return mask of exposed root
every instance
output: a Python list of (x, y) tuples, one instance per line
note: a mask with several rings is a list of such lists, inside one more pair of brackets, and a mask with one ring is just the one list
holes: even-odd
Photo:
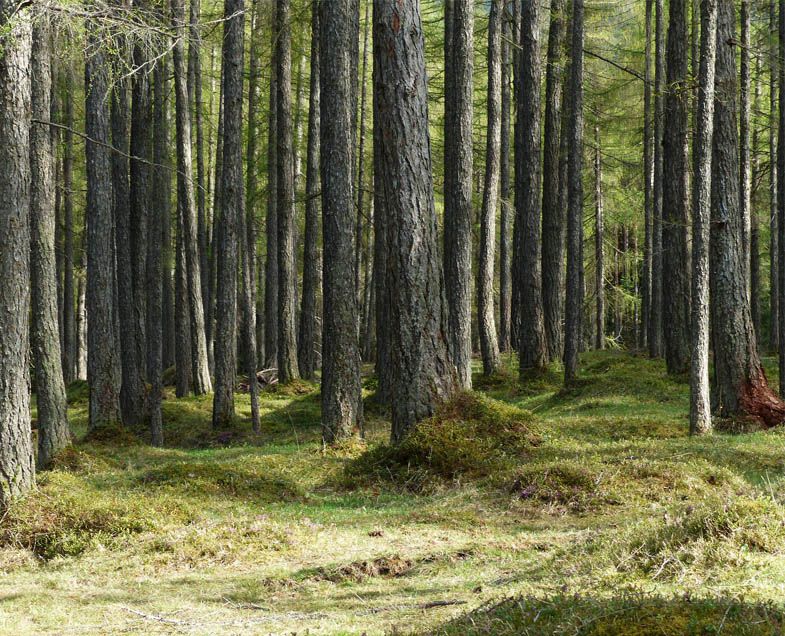
[(743, 385), (739, 399), (739, 404), (742, 410), (754, 421), (765, 428), (770, 428), (781, 425), (785, 420), (785, 404), (771, 389), (765, 377), (761, 372), (761, 377), (756, 381), (747, 380)]

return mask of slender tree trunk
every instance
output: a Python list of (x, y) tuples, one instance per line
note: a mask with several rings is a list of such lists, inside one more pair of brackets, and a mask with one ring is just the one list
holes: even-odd
[(567, 281), (565, 315), (565, 382), (569, 383), (577, 377), (578, 369), (578, 355), (581, 344), (581, 327), (582, 297), (581, 286), (583, 191), (582, 176), (583, 130), (583, 71), (584, 5), (583, 0), (573, 0), (572, 37), (570, 72), (570, 88), (571, 92), (570, 107), (568, 177), (567, 250)]
[(750, 25), (749, 4), (748, 0), (742, 0), (740, 13), (741, 29), (740, 63), (739, 158), (739, 193), (740, 211), (742, 222), (741, 230), (742, 260), (742, 274), (744, 278), (748, 295), (750, 288), (750, 248), (751, 226), (751, 177), (750, 124), (751, 113), (750, 100)]
[[(362, 310), (362, 301), (363, 297), (361, 286), (362, 252), (362, 234), (364, 214), (365, 148), (366, 127), (367, 85), (368, 38), (369, 30), (369, 10), (370, 4), (366, 1), (365, 10), (365, 22), (363, 48), (363, 59), (361, 75), (360, 125), (359, 150), (357, 156), (357, 184), (356, 188), (357, 210), (357, 219), (355, 231), (355, 254), (354, 277), (355, 291), (358, 301), (358, 308)], [(363, 311), (358, 311), (358, 326), (362, 325), (360, 318)]]
[(87, 228), (87, 285), (86, 302), (88, 322), (88, 376), (90, 395), (88, 431), (93, 432), (122, 425), (120, 402), (121, 377), (116, 358), (118, 350), (114, 328), (114, 277), (115, 257), (112, 214), (112, 186), (109, 145), (110, 132), (108, 98), (109, 92), (107, 61), (103, 43), (105, 37), (92, 22), (89, 26), (89, 54), (85, 67), (86, 102), (85, 109), (85, 127), (87, 137), (95, 142), (86, 142), (86, 162), (87, 194), (85, 211)]
[(359, 346), (357, 326), (358, 298), (354, 285), (355, 257), (354, 242), (360, 238), (353, 233), (352, 185), (353, 177), (352, 115), (351, 40), (352, 35), (351, 20), (353, 0), (330, 0), (321, 4), (320, 44), (321, 136), (323, 140), (321, 157), (323, 234), (324, 240), (324, 316), (322, 362), (322, 433), (325, 440), (332, 443), (350, 436), (362, 419)]
[(521, 373), (544, 370), (547, 363), (547, 351), (543, 315), (540, 237), (541, 193), (541, 176), (540, 161), (542, 146), (540, 130), (541, 105), (540, 22), (539, 2), (528, 2), (523, 4), (521, 20), (520, 84), (516, 89), (518, 116), (516, 124), (515, 179), (516, 227), (520, 227), (520, 249), (518, 280), (520, 287), (520, 299), (519, 364)]
[(596, 272), (595, 284), (596, 306), (596, 325), (595, 348), (602, 351), (605, 347), (605, 301), (604, 290), (605, 286), (604, 275), (603, 221), (602, 168), (600, 150), (599, 126), (595, 123), (595, 156), (594, 160), (595, 186), (595, 250)]
[[(511, 347), (517, 350), (520, 344), (520, 332), (521, 284), (519, 279), (521, 250), (520, 241), (520, 225), (517, 221), (517, 215), (514, 210), (511, 235), (510, 277), (511, 289), (511, 310), (510, 331)], [(520, 53), (521, 43), (521, 3), (516, 1), (513, 5), (513, 51), (512, 55), (513, 61), (513, 94), (517, 104), (517, 99), (519, 88), (522, 82), (521, 73), (521, 57)], [(513, 132), (513, 144), (515, 149), (520, 145), (519, 136), (521, 128), (516, 125)], [(517, 165), (513, 168), (517, 170)]]
[(69, 65), (65, 72), (64, 123), (67, 128), (64, 132), (63, 159), (63, 207), (64, 215), (63, 244), (64, 248), (63, 261), (64, 268), (63, 283), (63, 330), (64, 334), (63, 367), (64, 382), (67, 386), (75, 379), (76, 365), (76, 344), (74, 272), (74, 250), (73, 173), (74, 147), (72, 130), (74, 126), (73, 101), (73, 68)]
[(501, 92), (501, 23), (504, 4), (504, 0), (493, 0), (490, 10), (488, 45), (487, 139), (485, 180), (481, 218), (481, 239), (479, 261), (478, 290), (478, 319), (484, 374), (491, 375), (497, 372), (502, 365), (497, 340), (494, 316), (494, 295), (493, 291), (495, 252), (495, 227), (499, 188), (499, 175), (501, 120), (500, 106)]
[(544, 320), (549, 361), (560, 360), (563, 349), (563, 303), (562, 299), (564, 271), (564, 234), (567, 210), (560, 206), (559, 154), (562, 98), (564, 75), (563, 63), (565, 30), (565, 0), (551, 0), (548, 46), (548, 63), (546, 73), (546, 93), (543, 167), (542, 252), (542, 289)]
[(83, 274), (78, 277), (77, 294), (76, 337), (76, 380), (87, 380), (88, 375), (87, 370), (87, 322), (86, 299), (86, 276)]
[(777, 35), (777, 6), (775, 0), (770, 0), (769, 7), (769, 22), (771, 46), (769, 52), (770, 77), (769, 86), (770, 90), (769, 115), (769, 190), (770, 266), (770, 336), (769, 347), (772, 352), (778, 351), (779, 336), (779, 287), (778, 210), (777, 206), (778, 194), (777, 128), (777, 77), (779, 64), (778, 60)]
[(30, 227), (29, 223), (30, 185), (29, 158), (30, 130), (29, 119), (31, 96), (28, 72), (31, 60), (31, 19), (26, 8), (19, 16), (16, 3), (4, 2), (0, 5), (0, 21), (7, 38), (0, 54), (0, 131), (0, 163), (4, 167), (0, 174), (0, 251), (0, 349), (3, 353), (0, 357), (0, 507), (35, 486), (35, 469), (31, 442), (28, 351), (28, 338), (30, 295)]
[(273, 70), (271, 79), (268, 128), (267, 174), (268, 178), (268, 200), (266, 222), (265, 300), (265, 345), (264, 350), (266, 366), (278, 367), (278, 288), (279, 284), (278, 237), (277, 135), (277, 64), (276, 60), (279, 31), (277, 19), (277, 0), (273, 0), (272, 9), (272, 52), (271, 66)]
[(654, 169), (653, 156), (652, 117), (651, 62), (652, 34), (653, 0), (646, 0), (646, 27), (644, 91), (644, 155), (643, 159), (644, 169), (644, 217), (645, 231), (642, 301), (642, 330), (644, 347), (650, 343), (652, 313), (653, 271), (653, 173)]
[(743, 262), (744, 254), (741, 244), (743, 220), (741, 216), (739, 192), (738, 139), (736, 116), (735, 10), (733, 0), (720, 0), (718, 7), (716, 82), (712, 167), (712, 204), (710, 260), (711, 273), (711, 317), (714, 346), (714, 359), (716, 375), (715, 399), (718, 415), (732, 417), (743, 414), (756, 418), (766, 425), (779, 424), (785, 417), (785, 406), (771, 391), (761, 368), (751, 317)]
[(662, 277), (663, 319), (668, 328), (664, 330), (665, 357), (668, 373), (681, 374), (689, 370), (690, 348), (690, 290), (688, 232), (689, 214), (689, 193), (688, 172), (689, 168), (688, 105), (687, 11), (686, 0), (670, 0), (669, 22), (667, 44), (667, 88), (663, 130), (663, 153), (668, 159), (661, 174), (665, 185), (659, 188), (662, 195)]
[(319, 221), (320, 177), (319, 161), (320, 147), (320, 38), (319, 4), (317, 0), (312, 9), (311, 62), (307, 154), (304, 253), (300, 327), (298, 342), (298, 361), (300, 373), (303, 378), (310, 379), (315, 378), (316, 362), (316, 298), (319, 279), (318, 270), (318, 237), (320, 225)]
[(499, 262), (500, 276), (500, 307), (499, 346), (502, 351), (509, 351), (511, 347), (511, 300), (512, 294), (511, 281), (510, 225), (512, 205), (511, 197), (510, 160), (511, 93), (510, 87), (511, 53), (511, 45), (509, 41), (512, 35), (511, 22), (509, 12), (505, 9), (502, 18), (503, 35), (502, 40), (501, 115), (500, 177), (501, 185), (501, 205)]
[[(427, 85), (423, 32), (418, 0), (374, 0), (374, 86), (375, 124), (384, 134), (377, 137), (381, 144), (376, 172), (381, 178), (387, 223), (389, 316), (392, 379), (392, 441), (399, 444), (416, 426), (418, 421), (431, 415), (440, 402), (451, 397), (460, 384), (456, 370), (451, 361), (446, 337), (447, 327), (438, 244), (428, 131)], [(399, 90), (400, 85), (409, 87), (405, 93)]]
[(462, 386), (471, 388), (471, 285), (472, 263), (472, 164), (473, 160), (472, 133), (474, 3), (470, 0), (449, 0), (445, 6), (451, 25), (445, 46), (446, 55), (445, 66), (445, 102), (450, 104), (450, 118), (446, 120), (444, 182), (444, 271), (448, 305), (448, 316), (450, 349)]
[[(210, 368), (214, 373), (215, 365), (214, 355), (215, 311), (215, 299), (217, 283), (216, 279), (217, 247), (220, 230), (220, 225), (222, 202), (222, 189), (220, 185), (222, 181), (224, 137), (224, 113), (223, 82), (221, 79), (219, 93), (219, 104), (215, 166), (214, 177), (213, 210), (209, 241), (210, 247), (208, 262), (209, 273), (208, 278), (208, 288), (209, 298), (206, 304), (209, 313), (205, 318), (205, 331), (208, 349), (208, 359)], [(222, 64), (220, 74), (224, 73)]]
[[(760, 165), (759, 132), (757, 126), (752, 134), (751, 193), (750, 220), (751, 225), (750, 232), (750, 305), (753, 325), (755, 330), (756, 342), (759, 346), (762, 339), (761, 328), (761, 314), (760, 299), (761, 295), (760, 282), (760, 235), (758, 206), (756, 206), (758, 189), (760, 181)], [(760, 112), (760, 58), (756, 56), (756, 78), (754, 96), (753, 112)]]
[(178, 206), (176, 237), (175, 295), (176, 331), (176, 397), (185, 397), (189, 395), (192, 382), (192, 376), (193, 368), (191, 362), (192, 358), (191, 351), (192, 346), (190, 324), (190, 310), (188, 300), (188, 282), (183, 234), (181, 206), (179, 201)]
[[(30, 235), (31, 239), (30, 262), (30, 279), (32, 306), (31, 342), (35, 372), (35, 389), (38, 411), (38, 468), (47, 467), (55, 454), (69, 444), (71, 438), (66, 411), (67, 407), (58, 330), (57, 276), (55, 258), (55, 151), (53, 135), (48, 127), (37, 123), (30, 130)], [(44, 121), (49, 117), (52, 80), (51, 24), (49, 16), (41, 15), (35, 22), (32, 39), (31, 98), (32, 117)]]
[(223, 86), (224, 114), (221, 214), (217, 258), (217, 287), (215, 359), (215, 388), (213, 408), (213, 427), (217, 429), (230, 426), (235, 415), (234, 402), (234, 385), (236, 365), (237, 285), (238, 256), (237, 252), (238, 230), (238, 221), (244, 213), (244, 198), (242, 142), (243, 71), (244, 19), (244, 0), (225, 0), (224, 7)]
[[(389, 245), (387, 229), (388, 221), (388, 214), (382, 177), (380, 172), (383, 161), (382, 153), (384, 141), (384, 133), (379, 124), (383, 116), (379, 109), (379, 104), (376, 97), (377, 89), (375, 85), (377, 73), (374, 69), (374, 112), (373, 125), (374, 153), (374, 244), (375, 302), (376, 332), (376, 371), (378, 379), (376, 399), (379, 404), (386, 405), (391, 404), (393, 385), (392, 352), (392, 332), (390, 323), (391, 303), (391, 294), (388, 285), (389, 277), (387, 268)], [(374, 3), (374, 24), (378, 10)]]
[(208, 361), (205, 325), (204, 304), (202, 298), (196, 204), (192, 177), (191, 140), (191, 127), (187, 86), (187, 69), (185, 53), (185, 15), (182, 0), (172, 0), (173, 23), (177, 30), (177, 38), (173, 50), (176, 108), (177, 166), (178, 198), (183, 230), (183, 242), (188, 283), (187, 289), (191, 330), (191, 357), (193, 390), (196, 395), (208, 393), (212, 390)]
[(777, 222), (778, 248), (777, 257), (778, 279), (778, 312), (780, 319), (778, 326), (780, 390), (779, 394), (785, 397), (785, 319), (785, 287), (785, 62), (785, 2), (779, 1), (779, 23), (778, 88), (778, 102), (779, 120), (777, 144), (777, 203), (778, 207)]

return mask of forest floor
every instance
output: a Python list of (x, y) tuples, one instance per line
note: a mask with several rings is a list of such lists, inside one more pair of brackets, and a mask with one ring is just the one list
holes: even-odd
[[(688, 438), (688, 385), (665, 377), (664, 364), (618, 351), (583, 355), (579, 382), (565, 392), (557, 372), (520, 384), (513, 372), (488, 381), (476, 375), (474, 384), (488, 396), (532, 412), (542, 441), (519, 458), (483, 477), (469, 470), (449, 479), (412, 467), (412, 480), (387, 479), (377, 470), (362, 471), (376, 455), (357, 443), (336, 451), (321, 447), (318, 386), (303, 384), (262, 393), (263, 432), (257, 437), (250, 431), (248, 395), (237, 394), (239, 420), (235, 433), (210, 431), (211, 396), (176, 400), (168, 389), (163, 408), (168, 448), (157, 449), (131, 439), (81, 442), (60, 457), (57, 469), (39, 474), (39, 490), (0, 515), (0, 633), (12, 635), (93, 634), (435, 634), (628, 634), (782, 634), (785, 623), (785, 430), (717, 435), (702, 439)], [(69, 388), (70, 415), (76, 439), (84, 438), (87, 414), (86, 387), (80, 383)], [(374, 408), (368, 379), (366, 439), (371, 450), (388, 440), (389, 425)], [(767, 360), (771, 381), (776, 383), (772, 360)]]

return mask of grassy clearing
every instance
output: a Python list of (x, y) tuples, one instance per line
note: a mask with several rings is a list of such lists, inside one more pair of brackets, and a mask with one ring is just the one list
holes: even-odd
[[(56, 468), (39, 476), (39, 491), (0, 514), (0, 634), (305, 634), (575, 634), (598, 636), (652, 634), (782, 634), (785, 591), (785, 438), (780, 430), (691, 440), (687, 435), (687, 384), (666, 378), (663, 364), (620, 352), (585, 354), (579, 383), (563, 391), (558, 370), (521, 383), (510, 370), (493, 378), (474, 377), (479, 394), (465, 394), (434, 417), (404, 450), (386, 447), (389, 427), (373, 399), (373, 379), (366, 381), (366, 442), (325, 450), (320, 442), (318, 385), (279, 387), (262, 392), (262, 435), (252, 434), (248, 396), (238, 392), (238, 418), (231, 433), (210, 430), (211, 397), (176, 399), (168, 391), (163, 408), (167, 449), (148, 447), (141, 431), (137, 443), (119, 445), (111, 440), (82, 441), (57, 459)], [(84, 439), (87, 411), (85, 386), (69, 387), (70, 416), (77, 439)]]

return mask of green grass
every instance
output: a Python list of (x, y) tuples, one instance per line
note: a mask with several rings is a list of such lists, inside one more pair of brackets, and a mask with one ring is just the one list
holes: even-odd
[[(785, 630), (785, 438), (780, 430), (689, 439), (686, 382), (666, 378), (664, 364), (618, 351), (584, 354), (578, 383), (564, 391), (558, 369), (521, 383), (513, 370), (488, 379), (475, 374), (475, 389), (441, 411), (403, 453), (386, 447), (390, 426), (373, 399), (374, 380), (366, 380), (366, 441), (331, 449), (321, 445), (318, 385), (304, 383), (262, 392), (262, 435), (251, 431), (248, 395), (237, 393), (237, 420), (229, 433), (210, 430), (211, 396), (176, 400), (168, 387), (163, 410), (167, 448), (148, 447), (144, 431), (137, 431), (138, 442), (86, 441), (87, 393), (84, 384), (69, 386), (69, 414), (78, 444), (57, 458), (55, 469), (39, 475), (39, 490), (0, 514), (0, 634), (304, 634), (577, 634), (597, 636), (655, 634), (780, 634)], [(772, 360), (765, 360), (771, 382), (777, 382)]]

